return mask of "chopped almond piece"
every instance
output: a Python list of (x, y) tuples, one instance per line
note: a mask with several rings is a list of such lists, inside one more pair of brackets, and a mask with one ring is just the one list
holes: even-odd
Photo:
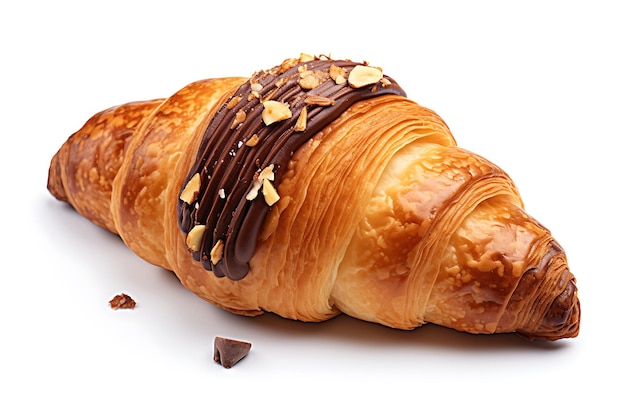
[(268, 100), (263, 103), (264, 109), (262, 113), (262, 117), (265, 124), (268, 126), (274, 123), (291, 118), (292, 114), (287, 104), (278, 101)]
[(192, 204), (197, 198), (200, 188), (200, 175), (197, 173), (192, 176), (192, 177), (182, 191), (180, 196), (180, 200), (181, 200), (188, 204)]
[(206, 225), (195, 225), (189, 232), (186, 238), (186, 243), (189, 248), (190, 249), (195, 252), (199, 251), (201, 247), (202, 241), (203, 236), (206, 229)]
[(212, 249), (210, 253), (211, 262), (215, 265), (222, 259), (223, 255), (224, 246), (224, 242), (222, 240), (218, 240), (217, 242)]
[(350, 86), (354, 88), (358, 88), (377, 83), (379, 81), (383, 78), (383, 73), (380, 68), (373, 67), (360, 65), (353, 68), (348, 77), (348, 82)]

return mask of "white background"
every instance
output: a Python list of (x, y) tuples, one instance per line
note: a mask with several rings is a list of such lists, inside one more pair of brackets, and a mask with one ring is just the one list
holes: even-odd
[[(626, 104), (625, 16), (617, 1), (431, 2), (386, 0), (379, 2), (304, 1), (136, 2), (118, 0), (103, 2), (33, 1), (5, 2), (0, 6), (1, 228), (3, 273), (0, 307), (0, 415), (209, 415), (221, 410), (280, 415), (426, 415), (543, 415), (578, 412), (582, 415), (616, 415), (624, 410), (622, 395), (625, 366), (622, 341), (626, 245), (623, 208)], [(64, 140), (96, 112), (123, 102), (167, 96), (196, 79), (233, 75), (248, 76), (302, 52), (369, 61), (400, 82), (411, 98), (435, 110), (446, 120), (460, 145), (493, 160), (512, 176), (522, 193), (528, 212), (547, 226), (566, 249), (572, 270), (577, 277), (582, 309), (582, 326), (579, 338), (551, 343), (530, 343), (513, 335), (471, 336), (431, 325), (407, 333), (343, 317), (320, 324), (300, 324), (269, 315), (254, 319), (233, 316), (201, 300), (183, 288), (174, 276), (137, 258), (116, 237), (91, 224), (47, 194), (46, 183), (49, 160)], [(216, 334), (253, 342), (251, 354), (229, 371), (211, 361)], [(139, 302), (134, 311), (112, 311), (107, 300), (124, 290)]]

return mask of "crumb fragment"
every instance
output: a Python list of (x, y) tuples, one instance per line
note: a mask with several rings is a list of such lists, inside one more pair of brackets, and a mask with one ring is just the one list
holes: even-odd
[(109, 302), (111, 308), (115, 310), (120, 309), (135, 309), (136, 303), (133, 298), (126, 294), (124, 292), (113, 297)]
[(231, 368), (248, 354), (252, 345), (250, 342), (232, 339), (216, 336), (214, 342), (214, 354), (213, 358), (215, 362), (220, 363), (225, 368)]

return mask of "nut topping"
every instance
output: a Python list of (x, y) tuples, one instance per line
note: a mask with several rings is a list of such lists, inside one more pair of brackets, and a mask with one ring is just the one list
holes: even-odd
[(232, 123), (230, 128), (231, 130), (236, 128), (240, 123), (244, 122), (246, 118), (246, 114), (243, 110), (239, 110), (236, 114), (234, 119)]
[(275, 180), (274, 179), (274, 164), (270, 164), (270, 165), (263, 169), (259, 174), (258, 178), (259, 180), (268, 179), (271, 181)]
[(194, 252), (200, 251), (203, 236), (206, 229), (206, 225), (195, 225), (189, 232), (186, 239), (186, 243), (189, 249), (190, 249)]
[(249, 94), (247, 98), (248, 101), (250, 101), (256, 98), (256, 99), (260, 99), (260, 93), (263, 87), (260, 83), (256, 82), (251, 82), (250, 85), (251, 92)]
[(335, 101), (332, 99), (327, 97), (310, 95), (305, 98), (305, 103), (309, 105), (326, 106), (330, 106), (335, 104)]
[(216, 242), (216, 243), (211, 250), (210, 253), (211, 262), (215, 265), (216, 264), (222, 259), (223, 255), (224, 244), (222, 240), (221, 239)]
[(348, 82), (350, 86), (354, 88), (358, 88), (377, 83), (383, 78), (383, 72), (378, 68), (368, 66), (358, 65), (351, 71), (348, 78)]
[(259, 142), (259, 136), (255, 133), (247, 140), (245, 144), (249, 147), (253, 147), (257, 145)]
[(345, 84), (347, 81), (345, 77), (341, 75), (339, 75), (335, 80), (336, 84), (338, 85)]
[(272, 184), (269, 179), (265, 178), (263, 181), (262, 192), (266, 203), (270, 206), (274, 205), (280, 198), (280, 197), (274, 186)]
[(248, 192), (246, 196), (246, 200), (250, 201), (254, 200), (257, 196), (262, 184), (260, 181), (254, 181), (253, 185), (249, 192)]
[(278, 74), (282, 74), (290, 69), (294, 67), (299, 64), (299, 59), (293, 58), (288, 58), (282, 62), (279, 68)]
[(318, 87), (320, 84), (320, 80), (312, 74), (307, 74), (302, 78), (300, 79), (298, 83), (299, 83), (300, 87), (306, 90), (309, 90)]
[(195, 173), (192, 177), (187, 184), (181, 193), (180, 200), (181, 200), (188, 204), (192, 204), (197, 198), (200, 188), (200, 177), (199, 173)]
[(259, 92), (255, 91), (251, 91), (247, 98), (247, 101), (251, 101), (255, 99), (260, 99), (260, 96)]
[(264, 109), (262, 113), (262, 118), (266, 126), (268, 126), (274, 123), (291, 118), (292, 116), (291, 110), (290, 110), (288, 105), (284, 103), (272, 100), (268, 100), (263, 103)]
[(301, 53), (300, 55), (299, 62), (307, 62), (312, 61), (314, 60), (314, 56), (305, 53)]
[(321, 84), (328, 80), (330, 76), (328, 72), (324, 71), (316, 70), (300, 70), (303, 66), (299, 67), (300, 79), (298, 83), (302, 89), (309, 90), (317, 87)]
[(227, 105), (227, 107), (229, 110), (233, 108), (241, 101), (241, 97), (239, 96), (233, 96), (229, 101)]
[(329, 73), (330, 77), (334, 80), (337, 85), (340, 85), (346, 82), (346, 73), (345, 69), (338, 66), (334, 64), (332, 64), (329, 69)]
[(308, 111), (307, 110), (307, 106), (303, 107), (299, 115), (296, 123), (294, 129), (297, 132), (301, 132), (305, 130), (306, 130), (307, 118)]
[(332, 60), (329, 55), (302, 55), (266, 70), (257, 71), (224, 99), (222, 104), (206, 126), (194, 164), (186, 179), (197, 176), (181, 186), (177, 209), (178, 225), (181, 232), (180, 238), (186, 241), (189, 253), (205, 269), (213, 272), (217, 278), (225, 276), (232, 280), (242, 280), (250, 271), (250, 261), (258, 240), (264, 233), (262, 225), (269, 213), (288, 203), (289, 197), (282, 194), (281, 182), (290, 177), (294, 166), (293, 155), (319, 132), (324, 132), (345, 109), (360, 101), (388, 94), (406, 96), (393, 79), (383, 77), (381, 69), (364, 61)]
[(254, 181), (251, 189), (246, 196), (246, 200), (250, 201), (254, 200), (258, 195), (259, 191), (264, 184), (264, 181), (274, 181), (275, 176), (273, 171), (274, 167), (274, 164), (271, 164), (265, 168), (261, 171), (255, 175)]
[(258, 195), (258, 193), (262, 185), (262, 182), (260, 181), (255, 180), (252, 187), (246, 196), (246, 200), (251, 201), (255, 199)]

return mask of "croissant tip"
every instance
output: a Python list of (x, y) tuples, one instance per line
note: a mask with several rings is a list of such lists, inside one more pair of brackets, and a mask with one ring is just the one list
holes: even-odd
[(68, 202), (68, 198), (63, 187), (63, 185), (61, 173), (61, 169), (58, 163), (58, 161), (60, 150), (52, 159), (49, 169), (47, 183), (47, 188), (50, 193), (54, 197), (59, 201)]
[(569, 338), (574, 338), (578, 336), (580, 328), (580, 320), (581, 314), (580, 303), (577, 293), (576, 281), (573, 275), (566, 269), (563, 274), (568, 281), (563, 291), (555, 298), (543, 319), (538, 329), (531, 334), (522, 332), (518, 332), (519, 335), (530, 340), (543, 340), (554, 341)]

